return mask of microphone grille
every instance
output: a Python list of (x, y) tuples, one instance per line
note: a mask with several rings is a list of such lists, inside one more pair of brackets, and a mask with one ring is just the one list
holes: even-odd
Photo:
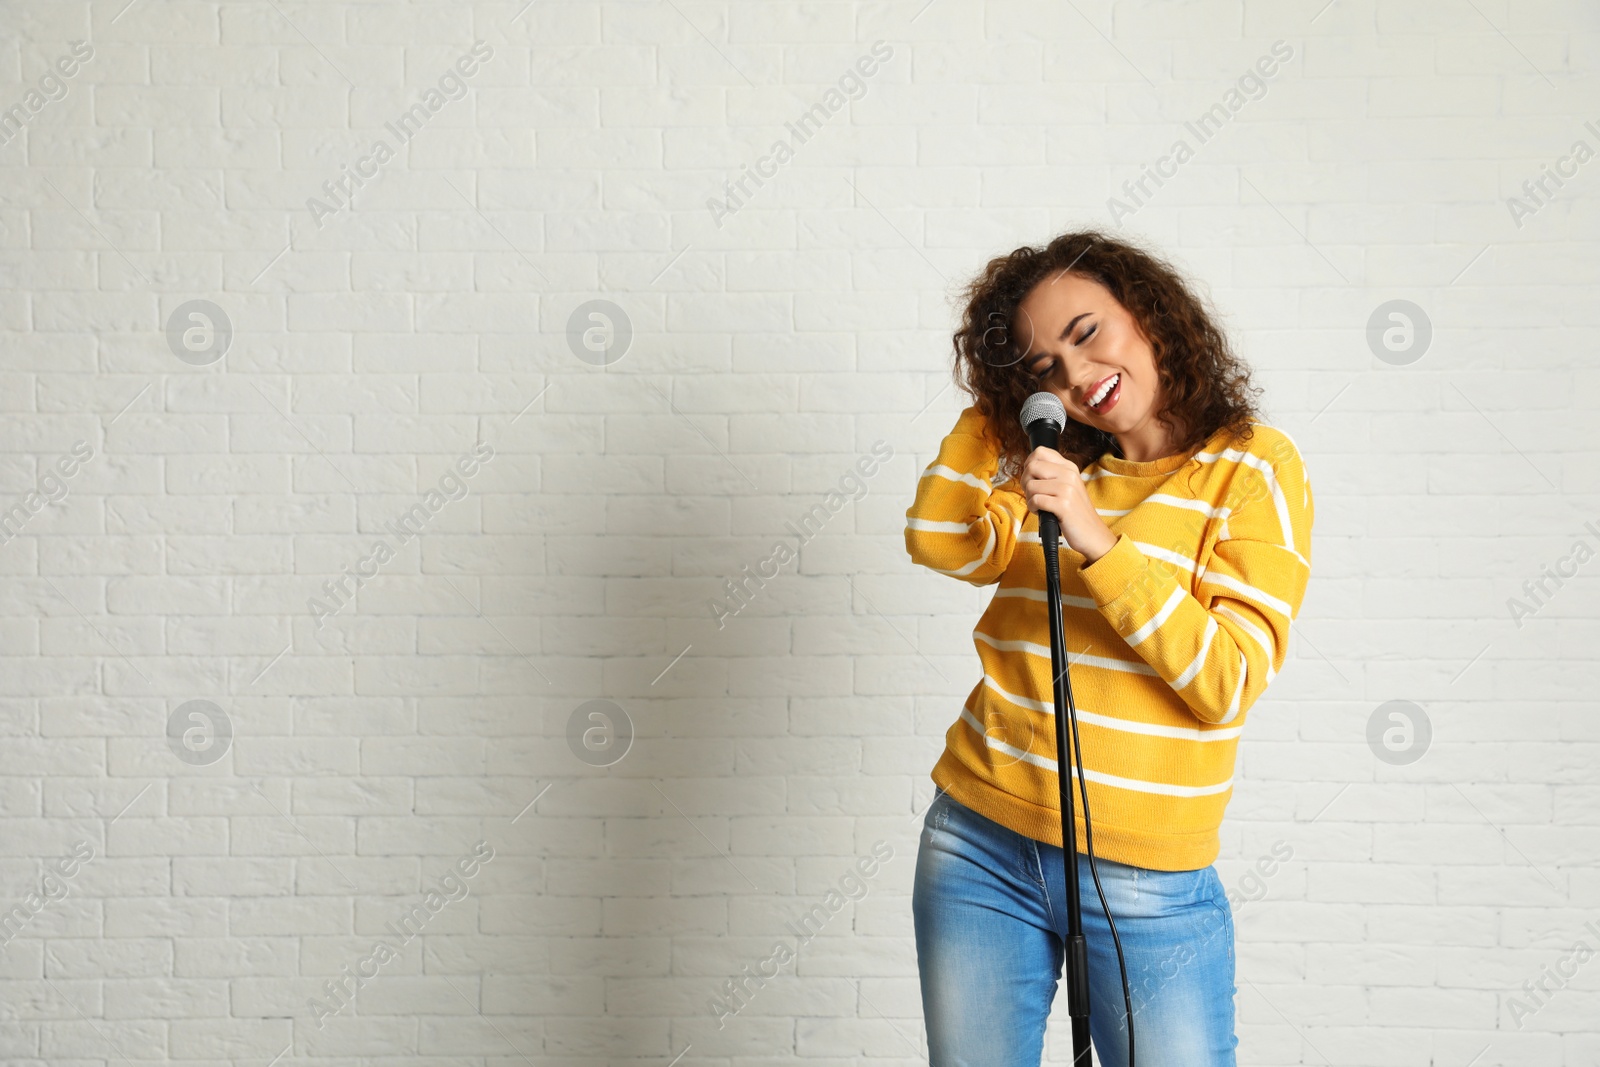
[(1020, 420), (1025, 430), (1037, 420), (1044, 419), (1051, 421), (1058, 433), (1064, 429), (1066, 421), (1066, 413), (1063, 404), (1055, 394), (1047, 391), (1040, 391), (1031, 395), (1023, 404), (1020, 413)]

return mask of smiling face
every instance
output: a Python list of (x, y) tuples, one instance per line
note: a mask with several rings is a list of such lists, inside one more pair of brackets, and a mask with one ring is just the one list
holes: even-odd
[(1025, 353), (1016, 365), (1019, 374), (1061, 399), (1069, 418), (1114, 435), (1126, 459), (1140, 462), (1169, 454), (1170, 430), (1156, 419), (1162, 395), (1151, 347), (1131, 313), (1101, 284), (1078, 274), (1057, 272), (1036, 284), (1019, 306), (1011, 329)]

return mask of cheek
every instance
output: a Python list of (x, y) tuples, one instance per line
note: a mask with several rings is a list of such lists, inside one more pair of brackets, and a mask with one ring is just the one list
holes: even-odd
[(1157, 382), (1157, 375), (1152, 357), (1147, 353), (1135, 350), (1124, 349), (1122, 362), (1132, 380), (1135, 390), (1144, 393), (1152, 392)]
[(1163, 405), (1161, 398), (1163, 394), (1158, 375), (1153, 367), (1145, 371), (1139, 383), (1139, 394), (1141, 401), (1149, 410), (1154, 411), (1160, 409)]

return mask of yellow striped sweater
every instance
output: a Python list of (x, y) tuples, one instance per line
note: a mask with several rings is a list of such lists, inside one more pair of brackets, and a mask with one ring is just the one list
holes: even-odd
[[(1089, 498), (1118, 541), (1092, 565), (1060, 540), (1062, 611), (1097, 856), (1150, 869), (1195, 871), (1212, 863), (1219, 853), (1219, 828), (1231, 793), (1238, 739), (1247, 713), (1285, 661), (1291, 629), (1309, 578), (1313, 500), (1302, 458), (1290, 437), (1260, 422), (1246, 443), (1221, 430), (1197, 451), (1138, 463), (1107, 454), (1081, 471)], [(963, 412), (918, 483), (903, 536), (912, 561), (978, 586), (999, 585), (972, 633), (984, 674), (946, 734), (946, 748), (932, 771), (933, 781), (960, 803), (1027, 837), (1061, 846), (1044, 557), (1037, 524), (1014, 477), (995, 486), (999, 452), (975, 406)], [(1085, 851), (1082, 803), (1075, 803), (1077, 850)]]

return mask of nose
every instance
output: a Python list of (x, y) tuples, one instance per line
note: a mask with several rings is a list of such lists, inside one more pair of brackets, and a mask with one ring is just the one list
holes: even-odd
[(1077, 369), (1068, 369), (1068, 387), (1082, 398), (1086, 398), (1088, 393), (1104, 375), (1099, 371), (1093, 368), (1085, 366)]

